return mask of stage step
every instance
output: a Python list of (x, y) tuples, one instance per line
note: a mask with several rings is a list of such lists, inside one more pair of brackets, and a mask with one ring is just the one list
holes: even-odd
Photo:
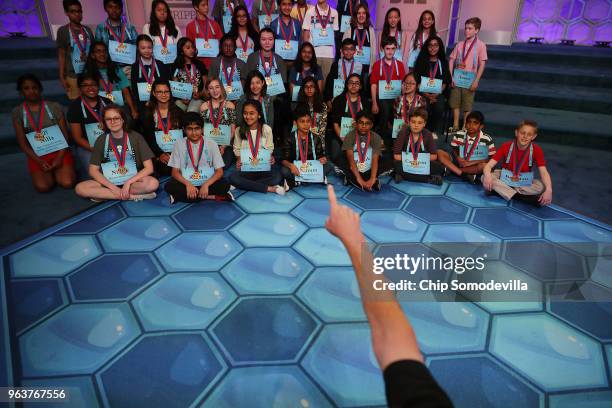
[(29, 59), (7, 60), (0, 60), (0, 84), (9, 83), (16, 87), (16, 79), (21, 75), (28, 73), (34, 74), (41, 80), (58, 80), (58, 63), (57, 58), (46, 58), (35, 60)]
[(612, 63), (607, 67), (577, 67), (564, 65), (545, 63), (539, 63), (527, 61), (517, 62), (502, 61), (491, 59), (487, 62), (483, 79), (529, 81), (531, 83), (578, 86), (604, 88), (612, 88)]
[(0, 40), (0, 60), (7, 61), (5, 60), (12, 61), (16, 59), (27, 59), (36, 61), (41, 59), (57, 57), (57, 51), (55, 43), (51, 39), (41, 38), (4, 38)]
[(591, 68), (598, 67), (608, 69), (612, 66), (612, 49), (606, 49), (590, 47), (574, 46), (538, 45), (524, 44), (513, 44), (512, 46), (488, 45), (487, 50), (489, 60), (502, 61), (517, 63), (539, 63), (571, 67)]
[(599, 149), (612, 150), (612, 115), (591, 113), (575, 112), (569, 113), (564, 110), (551, 109), (492, 103), (477, 101), (474, 106), (474, 110), (481, 110), (485, 116), (485, 127), (492, 136), (513, 137), (516, 125), (523, 119), (532, 119), (538, 122), (539, 128), (538, 141), (558, 144), (579, 146)]
[(476, 95), (476, 100), (480, 102), (499, 103), (520, 106), (547, 108), (577, 112), (604, 113), (612, 113), (612, 100), (609, 89), (589, 87), (573, 86), (557, 84), (553, 85), (545, 83), (536, 83), (525, 81), (490, 79), (485, 78), (480, 83)]

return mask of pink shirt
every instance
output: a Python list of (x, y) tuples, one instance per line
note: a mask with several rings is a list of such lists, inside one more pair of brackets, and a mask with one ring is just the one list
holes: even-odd
[[(465, 70), (468, 71), (477, 71), (477, 67), (474, 67), (474, 53), (476, 53), (477, 61), (479, 67), (482, 63), (488, 59), (486, 47), (486, 44), (479, 39), (476, 39), (477, 42), (469, 53), (468, 57), (464, 58)], [(465, 40), (458, 43), (452, 51), (449, 59), (451, 67), (456, 67), (457, 64), (461, 63), (461, 59), (463, 51), (463, 47)], [(472, 41), (469, 41), (466, 47), (466, 53), (469, 49)]]

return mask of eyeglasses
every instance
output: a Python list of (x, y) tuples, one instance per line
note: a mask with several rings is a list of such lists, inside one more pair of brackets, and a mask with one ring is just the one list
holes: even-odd
[(163, 90), (161, 91), (157, 91), (154, 93), (161, 95), (166, 95), (171, 93), (171, 91), (167, 90)]
[(362, 84), (358, 81), (349, 81), (348, 84), (350, 86), (359, 86)]
[(372, 122), (368, 120), (369, 121), (358, 121), (357, 124), (363, 126), (368, 126), (372, 125)]
[(105, 121), (110, 123), (122, 121), (123, 120), (122, 117), (118, 116), (119, 117), (112, 117), (104, 118)]

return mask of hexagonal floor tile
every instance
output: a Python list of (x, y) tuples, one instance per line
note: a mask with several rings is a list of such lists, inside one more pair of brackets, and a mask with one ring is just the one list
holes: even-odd
[(453, 223), (466, 222), (470, 209), (466, 206), (444, 196), (439, 197), (411, 197), (403, 210), (418, 217), (429, 223)]
[[(328, 198), (323, 199), (309, 199), (305, 200), (292, 211), (292, 214), (310, 227), (323, 227), (329, 215), (330, 208)], [(362, 210), (351, 203), (344, 200), (338, 200), (338, 203), (349, 207), (359, 214), (361, 214)]]
[(540, 222), (533, 218), (510, 208), (482, 208), (480, 209), (475, 209), (472, 218), (471, 223), (502, 238), (540, 238)]
[(504, 260), (514, 266), (527, 272), (538, 279), (545, 281), (550, 281), (574, 279), (584, 279), (586, 276), (584, 259), (578, 255), (564, 249), (545, 240), (536, 240), (532, 241), (506, 241), (504, 248)]
[[(327, 186), (320, 184), (303, 184), (298, 188), (291, 190), (306, 198), (328, 198)], [(328, 176), (328, 184), (332, 184), (337, 198), (343, 197), (352, 187), (343, 185), (343, 181), (338, 177), (331, 175), (333, 176)]]
[(409, 318), (414, 328), (422, 352), (428, 354), (473, 351), (480, 351), (485, 349), (489, 317), (487, 313), (473, 304), (468, 302), (461, 303), (457, 302), (401, 302), (402, 308)]
[(103, 371), (97, 375), (103, 397), (107, 406), (118, 407), (187, 407), (194, 403), (213, 386), (226, 369), (225, 363), (209, 341), (200, 333), (173, 333), (160, 335), (147, 335), (116, 359)]
[(370, 330), (367, 323), (350, 323), (346, 324), (336, 324), (326, 326), (301, 362), (303, 367), (322, 387), (338, 406), (361, 406), (384, 405), (386, 401), (384, 391), (384, 385), (380, 369), (372, 350)]
[(366, 319), (361, 302), (357, 280), (353, 268), (317, 268), (300, 289), (298, 295), (318, 316), (323, 322), (354, 321), (365, 321)]
[(608, 256), (612, 255), (612, 231), (604, 229), (580, 220), (573, 220), (571, 221), (546, 221), (544, 224), (544, 235), (547, 239), (587, 256), (597, 256), (604, 255)]
[(294, 248), (308, 259), (312, 263), (316, 266), (347, 266), (351, 264), (350, 258), (340, 240), (333, 236), (324, 228), (312, 228), (294, 245)]
[(222, 269), (221, 273), (236, 289), (241, 294), (291, 294), (314, 267), (293, 250), (289, 248), (250, 248), (245, 250)]
[(115, 255), (104, 255), (76, 271), (67, 278), (72, 297), (77, 301), (90, 300), (118, 300), (127, 298), (155, 279), (163, 273), (159, 268), (153, 258), (147, 254), (119, 254)]
[(400, 211), (367, 211), (361, 216), (361, 221), (363, 232), (370, 238), (376, 242), (381, 243), (406, 242), (419, 242), (426, 230), (427, 224), (404, 212)]
[(490, 345), (490, 352), (534, 382), (547, 392), (607, 386), (606, 370), (600, 345), (589, 337), (547, 314), (538, 313), (519, 315), (503, 315), (493, 317)]
[(612, 269), (612, 256), (599, 256), (597, 257), (591, 257), (587, 259), (588, 270), (590, 275), (590, 279), (600, 284), (612, 289), (612, 275), (610, 272)]
[(489, 259), (494, 259), (498, 258), (501, 251), (501, 240), (494, 236), (470, 225), (458, 224), (442, 224), (440, 225), (431, 225), (423, 238), (422, 242), (436, 250), (450, 256), (455, 256), (464, 257), (468, 256), (477, 257), (485, 256)]
[(46, 376), (55, 376), (67, 374), (91, 374), (105, 363), (111, 357), (141, 334), (138, 325), (127, 304), (87, 304), (85, 305), (72, 305), (68, 307), (21, 336), (19, 340), (19, 347), (23, 375), (27, 377)]
[(611, 366), (612, 366), (612, 344), (610, 344), (605, 347), (607, 355), (608, 365)]
[(169, 218), (155, 217), (139, 217), (137, 218), (129, 218), (115, 225), (99, 234), (100, 241), (107, 252), (118, 252), (151, 251), (158, 247), (180, 233), (179, 229)]
[(218, 271), (244, 248), (230, 235), (226, 232), (190, 232), (188, 233), (183, 233), (157, 250), (156, 255), (163, 265), (166, 270), (170, 272), (183, 271)]
[(380, 192), (368, 192), (355, 188), (344, 197), (348, 201), (366, 210), (400, 209), (406, 199), (406, 195), (405, 194), (394, 189), (387, 185), (381, 185), (382, 188)]
[(226, 202), (205, 201), (190, 206), (174, 216), (177, 223), (186, 231), (217, 231), (227, 229), (245, 216), (244, 212), (237, 207), (234, 203)]
[(133, 300), (134, 308), (143, 326), (146, 331), (169, 330), (204, 329), (213, 320), (224, 311), (227, 306), (236, 299), (236, 294), (226, 282), (216, 273), (212, 273), (204, 275), (189, 273), (177, 273), (166, 276)]
[(9, 256), (10, 269), (12, 277), (22, 278), (29, 277), (61, 277), (101, 254), (101, 251), (96, 242), (94, 236), (50, 236)]
[(330, 403), (297, 366), (270, 366), (268, 367), (250, 367), (233, 369), (214, 390), (201, 407), (206, 408), (262, 407), (331, 407)]
[(131, 216), (169, 216), (177, 212), (188, 205), (187, 203), (183, 203), (177, 202), (173, 204), (170, 204), (169, 197), (165, 190), (160, 189), (155, 199), (149, 200), (144, 200), (139, 202), (129, 201), (125, 201), (121, 203), (126, 212)]
[(262, 298), (242, 298), (215, 323), (211, 330), (233, 364), (245, 364), (259, 362), (287, 362), (296, 361), (317, 329), (319, 323), (300, 305), (291, 297), (264, 297)]
[(245, 247), (273, 247), (290, 246), (308, 229), (302, 223), (290, 215), (284, 214), (258, 214), (249, 216), (230, 229), (230, 231)]
[[(68, 391), (70, 400), (61, 402), (62, 408), (78, 408), (87, 407), (95, 408), (100, 406), (91, 377), (63, 377), (61, 378), (37, 379), (25, 380), (21, 383), (23, 387), (53, 389), (63, 389)], [(29, 408), (44, 408), (57, 406), (57, 402), (50, 402), (48, 405), (43, 402), (37, 401), (38, 402), (24, 403), (24, 407)]]
[(572, 408), (576, 407), (593, 408), (603, 408), (612, 406), (612, 391), (593, 391), (591, 392), (575, 393), (551, 395), (549, 397), (549, 408)]
[(394, 182), (390, 182), (390, 186), (406, 194), (411, 196), (434, 195), (444, 195), (448, 188), (449, 184), (445, 180), (441, 186), (426, 183), (410, 182), (403, 181), (399, 185)]
[(303, 197), (292, 191), (291, 191), (282, 196), (275, 194), (264, 194), (256, 192), (247, 192), (236, 199), (236, 203), (247, 213), (259, 213), (282, 212), (288, 212), (295, 208), (299, 203), (303, 201)]
[(13, 280), (10, 284), (10, 289), (12, 296), (11, 308), (12, 316), (12, 320), (15, 325), (15, 330), (19, 332), (40, 319), (58, 309), (67, 303), (67, 298), (61, 280), (53, 279), (39, 279), (37, 280)]
[(542, 207), (536, 206), (520, 201), (516, 200), (511, 200), (510, 206), (513, 208), (529, 214), (539, 219), (544, 220), (572, 219), (573, 219), (573, 216), (563, 211), (557, 209), (550, 206), (546, 206)]
[(492, 207), (507, 206), (507, 202), (502, 198), (496, 195), (488, 196), (481, 185), (474, 185), (466, 183), (452, 183), (447, 191), (446, 195), (472, 207)]
[(112, 224), (126, 217), (120, 205), (114, 205), (112, 206), (97, 212), (82, 220), (68, 226), (62, 229), (55, 234), (93, 234), (98, 232)]
[(460, 407), (488, 407), (495, 408), (516, 407), (533, 408), (544, 407), (544, 395), (527, 382), (508, 370), (489, 356), (484, 354), (477, 355), (434, 357), (428, 360), (429, 369), (440, 385), (447, 393), (455, 406)]
[[(549, 288), (549, 293), (571, 293), (570, 295), (577, 295), (581, 299), (586, 300), (574, 302), (562, 299), (558, 301), (551, 299), (549, 301), (548, 310), (555, 315), (568, 322), (582, 329), (603, 341), (612, 341), (612, 290), (606, 288), (589, 281), (585, 281), (578, 285), (574, 282), (553, 283)], [(579, 292), (570, 292), (575, 289)]]

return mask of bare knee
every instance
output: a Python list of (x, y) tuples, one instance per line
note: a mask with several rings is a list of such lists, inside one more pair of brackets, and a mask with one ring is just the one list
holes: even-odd
[(84, 181), (79, 183), (78, 183), (75, 188), (75, 193), (79, 196), (84, 198), (88, 198), (88, 187), (89, 181)]

